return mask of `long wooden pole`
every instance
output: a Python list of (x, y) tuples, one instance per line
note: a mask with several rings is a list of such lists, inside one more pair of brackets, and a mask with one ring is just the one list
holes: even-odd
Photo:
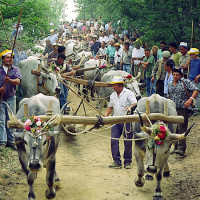
[[(12, 64), (13, 53), (14, 51), (16, 41), (18, 33), (19, 24), (21, 19), (22, 12), (22, 8), (21, 7), (20, 14), (18, 21), (17, 28), (14, 41), (13, 44), (12, 50), (11, 53), (11, 57), (10, 62), (8, 68), (8, 70), (6, 76), (7, 78), (9, 71), (10, 67)], [(0, 103), (1, 103), (3, 96), (4, 93), (1, 94)], [(3, 86), (4, 89), (6, 86), (6, 81)]]
[[(90, 125), (94, 125), (98, 122), (98, 118), (96, 117), (75, 116), (74, 116), (65, 115), (64, 114), (60, 124), (79, 124)], [(112, 124), (127, 123), (135, 122), (139, 122), (140, 120), (138, 115), (128, 115), (124, 116), (116, 116), (102, 117), (104, 125)], [(167, 123), (184, 123), (184, 117), (182, 116), (165, 116), (164, 114), (156, 113), (152, 113), (148, 115), (148, 118), (152, 121), (161, 120), (166, 122)], [(52, 116), (42, 115), (41, 116), (37, 116), (42, 120), (45, 121), (47, 121), (52, 118)], [(16, 124), (12, 124), (9, 120), (7, 124), (8, 128), (16, 128)], [(141, 114), (143, 121), (147, 122), (148, 120), (146, 116), (146, 114)]]
[(191, 38), (191, 47), (190, 47), (191, 49), (193, 44), (193, 40), (194, 28), (194, 24), (192, 20), (192, 25)]

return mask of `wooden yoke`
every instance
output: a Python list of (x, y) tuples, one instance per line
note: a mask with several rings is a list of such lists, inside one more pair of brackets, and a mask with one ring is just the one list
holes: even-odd
[(31, 74), (38, 76), (37, 77), (37, 87), (36, 85), (37, 89), (37, 95), (39, 92), (39, 76), (41, 75), (40, 72), (41, 66), (42, 65), (38, 64), (38, 69), (36, 70), (31, 70)]
[(53, 106), (53, 102), (54, 101), (50, 100), (48, 106), (48, 110), (47, 108), (46, 115), (48, 116), (52, 116), (53, 115), (53, 111), (52, 106)]
[[(150, 113), (150, 101), (148, 100), (146, 100), (146, 111), (147, 117)], [(149, 126), (149, 122), (147, 120), (146, 124), (147, 128)]]

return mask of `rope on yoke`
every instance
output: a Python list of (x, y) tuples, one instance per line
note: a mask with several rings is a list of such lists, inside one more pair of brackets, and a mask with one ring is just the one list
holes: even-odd
[(103, 118), (99, 115), (95, 117), (99, 118), (98, 119), (98, 120), (95, 126), (93, 126), (97, 129), (98, 129), (104, 126)]
[(93, 80), (88, 80), (88, 84), (87, 87), (86, 85), (87, 89), (92, 89), (94, 86), (95, 81)]

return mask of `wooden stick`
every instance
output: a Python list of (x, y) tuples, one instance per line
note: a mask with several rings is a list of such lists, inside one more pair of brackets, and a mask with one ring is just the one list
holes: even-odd
[(101, 115), (104, 116), (106, 116), (102, 113), (91, 104), (82, 97), (77, 93), (75, 92), (77, 91), (75, 91), (69, 86), (61, 80), (59, 80), (62, 84), (63, 82), (63, 86), (64, 85), (69, 89), (80, 98), (86, 103), (90, 106)]
[[(37, 76), (37, 94), (39, 94), (39, 76)], [(38, 64), (38, 72), (40, 72), (41, 66), (42, 65)]]
[[(148, 100), (146, 100), (146, 114), (149, 115), (150, 113), (150, 101)], [(149, 126), (149, 122), (146, 122), (146, 126)]]
[(28, 106), (28, 104), (26, 103), (24, 103), (24, 117), (27, 118), (29, 113)]
[[(63, 117), (61, 121), (61, 124), (79, 124), (90, 125), (94, 125), (96, 124), (98, 120), (97, 117), (91, 117), (79, 116), (75, 116), (63, 115)], [(139, 122), (140, 120), (138, 115), (128, 115), (126, 116), (115, 116), (103, 117), (102, 116), (104, 125), (112, 124), (127, 123), (135, 122)], [(148, 115), (148, 118), (152, 121), (160, 120), (164, 121), (168, 123), (184, 123), (184, 117), (182, 116), (165, 116), (164, 114), (158, 113), (152, 113)], [(40, 115), (42, 116), (38, 116), (41, 120), (46, 121), (47, 121), (52, 118), (52, 116)], [(7, 124), (8, 128), (16, 128), (16, 125), (11, 123), (9, 120)], [(141, 114), (143, 121), (148, 121), (146, 114)]]
[(50, 100), (48, 106), (48, 110), (47, 108), (46, 115), (48, 116), (52, 116), (53, 115), (53, 111), (52, 106), (53, 106), (53, 102), (54, 101)]
[[(66, 79), (65, 80), (80, 84), (87, 86), (88, 84), (88, 80), (78, 79), (80, 78), (75, 78), (71, 76), (68, 76), (61, 74), (62, 77)], [(112, 84), (107, 82), (101, 82), (95, 81), (94, 86), (97, 87), (112, 87)]]
[[(11, 64), (12, 65), (11, 61), (12, 63), (13, 54), (15, 46), (16, 40), (17, 38), (19, 25), (22, 13), (22, 9), (21, 7), (20, 15), (18, 21), (17, 28), (14, 41), (13, 44), (12, 50), (11, 53), (11, 57), (8, 68), (6, 76), (7, 78), (10, 68)], [(3, 96), (4, 93), (1, 94), (0, 103), (1, 103)], [(6, 81), (3, 86), (5, 89), (6, 87)]]
[(192, 20), (192, 25), (191, 38), (191, 44), (190, 48), (192, 48), (193, 43), (193, 39), (194, 27), (193, 22)]

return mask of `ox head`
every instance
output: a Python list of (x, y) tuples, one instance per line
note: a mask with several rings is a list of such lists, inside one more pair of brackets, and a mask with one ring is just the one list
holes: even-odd
[[(53, 116), (46, 124), (44, 121), (43, 125), (41, 125), (39, 129), (35, 128), (29, 128), (32, 126), (28, 126), (26, 122), (24, 123), (17, 119), (10, 109), (9, 110), (9, 116), (11, 123), (15, 125), (15, 127), (21, 129), (20, 132), (15, 132), (13, 133), (15, 137), (16, 144), (19, 152), (22, 151), (24, 152), (23, 157), (26, 161), (24, 161), (26, 166), (28, 170), (36, 172), (42, 169), (45, 164), (46, 160), (55, 155), (58, 145), (59, 135), (59, 131), (60, 133), (58, 126), (60, 123), (62, 119), (64, 108), (65, 108), (67, 104), (65, 104), (58, 115)], [(20, 152), (19, 155), (20, 157)]]
[(177, 140), (181, 140), (185, 138), (187, 136), (194, 124), (194, 122), (190, 127), (185, 133), (181, 134), (171, 133), (166, 124), (162, 121), (158, 121), (153, 124), (152, 127), (146, 127), (143, 123), (142, 117), (141, 116), (139, 112), (138, 112), (140, 119), (140, 125), (141, 129), (143, 132), (137, 134), (138, 137), (148, 137), (148, 140), (146, 146), (146, 157), (147, 171), (151, 173), (155, 173), (157, 172), (157, 168), (163, 168), (165, 165), (168, 158), (170, 154), (170, 148), (173, 141)]
[(140, 100), (141, 99), (141, 95), (138, 83), (135, 79), (133, 79), (126, 84), (126, 88), (132, 91), (134, 94), (137, 100)]

